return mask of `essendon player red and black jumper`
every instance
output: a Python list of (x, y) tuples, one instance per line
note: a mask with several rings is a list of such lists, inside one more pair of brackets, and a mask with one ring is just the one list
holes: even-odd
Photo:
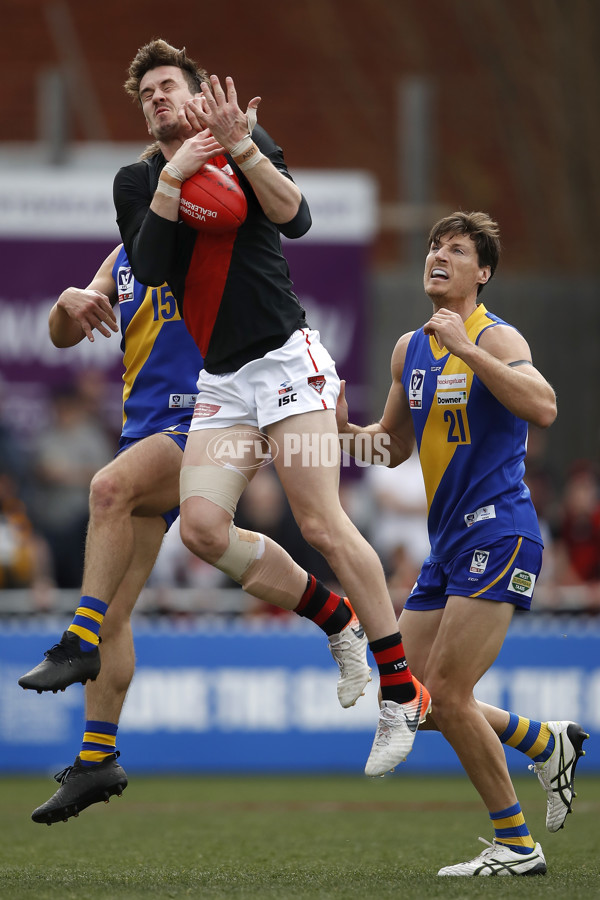
[[(161, 153), (123, 168), (115, 175), (114, 196), (119, 228), (136, 278), (149, 285), (169, 283), (186, 324), (204, 358), (205, 371), (212, 374), (229, 373), (283, 345), (295, 330), (307, 326), (305, 313), (292, 289), (288, 265), (281, 249), (280, 232), (289, 238), (299, 238), (310, 229), (311, 219), (307, 201), (303, 198), (295, 218), (282, 226), (270, 222), (264, 214), (248, 181), (229, 155), (217, 157), (211, 162), (221, 167), (229, 166), (247, 198), (248, 210), (246, 220), (237, 231), (217, 235), (197, 231), (182, 222), (172, 222), (155, 214), (149, 207), (166, 160)], [(257, 125), (252, 134), (253, 141), (283, 175), (291, 180), (282, 151), (264, 129)]]

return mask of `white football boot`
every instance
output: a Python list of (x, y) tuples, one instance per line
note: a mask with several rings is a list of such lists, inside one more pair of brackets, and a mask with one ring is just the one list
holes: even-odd
[(340, 675), (337, 685), (337, 693), (340, 704), (344, 709), (353, 706), (364, 692), (364, 688), (371, 679), (371, 669), (368, 664), (366, 656), (368, 645), (368, 640), (356, 615), (354, 613), (352, 618), (342, 631), (329, 637), (329, 649), (340, 670)]
[(438, 871), (438, 876), (513, 876), (544, 875), (548, 871), (541, 846), (537, 842), (531, 854), (522, 854), (514, 851), (508, 846), (496, 842), (490, 843), (481, 837), (478, 839), (489, 846), (478, 856), (470, 861), (442, 868)]
[(370, 754), (365, 767), (365, 775), (372, 777), (383, 775), (405, 760), (412, 748), (418, 727), (425, 719), (431, 708), (431, 698), (429, 692), (414, 676), (413, 681), (417, 692), (414, 699), (402, 704), (391, 701), (381, 701), (378, 726)]
[(555, 747), (550, 757), (545, 762), (536, 762), (528, 768), (536, 773), (541, 784), (547, 793), (547, 803), (546, 826), (549, 832), (556, 832), (563, 828), (567, 814), (572, 812), (572, 801), (575, 796), (574, 787), (575, 770), (579, 757), (586, 755), (581, 745), (589, 736), (578, 723), (567, 721), (553, 721), (545, 723), (555, 738)]

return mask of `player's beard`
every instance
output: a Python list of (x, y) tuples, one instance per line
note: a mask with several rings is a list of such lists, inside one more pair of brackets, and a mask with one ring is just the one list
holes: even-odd
[(167, 142), (177, 137), (179, 133), (179, 126), (177, 122), (174, 123), (166, 124), (152, 128), (151, 132), (153, 137), (158, 141)]
[(155, 140), (162, 141), (169, 141), (179, 136), (180, 124), (176, 116), (174, 119), (170, 119), (167, 121), (155, 121), (150, 123), (150, 133)]

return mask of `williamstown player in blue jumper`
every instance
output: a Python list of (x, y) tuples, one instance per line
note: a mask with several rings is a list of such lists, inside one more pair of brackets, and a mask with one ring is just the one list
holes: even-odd
[(574, 770), (587, 734), (573, 722), (537, 722), (476, 702), (472, 690), (498, 656), (515, 608), (528, 610), (542, 561), (543, 542), (529, 491), (523, 482), (528, 422), (546, 429), (556, 418), (556, 398), (551, 386), (533, 364), (528, 344), (517, 330), (484, 308), (477, 297), (496, 269), (500, 247), (498, 225), (485, 214), (458, 212), (439, 221), (431, 231), (424, 275), (424, 290), (433, 303), (433, 315), (423, 328), (400, 337), (391, 359), (392, 383), (381, 421), (365, 428), (350, 424), (343, 388), (337, 410), (339, 433), (350, 435), (353, 446), (358, 435), (383, 435), (388, 442), (393, 467), (408, 459), (416, 441), (426, 488), (431, 549), (398, 622), (411, 669), (430, 691), (433, 711), (423, 728), (438, 728), (451, 744), (489, 812), (495, 841), (473, 861), (443, 868), (438, 874), (451, 876), (544, 874), (547, 866), (540, 846), (532, 839), (511, 782), (502, 743), (526, 752), (547, 794), (547, 828), (559, 830), (572, 806)]
[[(90, 513), (81, 601), (71, 626), (41, 664), (18, 680), (22, 687), (37, 690), (62, 690), (74, 681), (86, 682), (86, 722), (81, 751), (74, 764), (56, 777), (62, 784), (54, 796), (32, 814), (34, 821), (52, 823), (77, 814), (92, 803), (120, 794), (127, 784), (126, 774), (117, 762), (116, 735), (121, 711), (134, 670), (134, 650), (130, 619), (135, 602), (154, 565), (166, 530), (178, 516), (179, 471), (196, 393), (195, 383), (203, 361), (183, 322), (168, 286), (149, 288), (134, 280), (126, 253), (120, 245), (106, 258), (87, 289), (69, 288), (63, 292), (49, 314), (50, 337), (57, 347), (72, 347), (86, 337), (93, 342), (95, 331), (106, 337), (119, 330), (113, 306), (119, 305), (124, 369), (122, 433), (116, 458), (93, 477), (90, 494)], [(96, 682), (100, 668), (99, 639), (102, 630), (102, 673)]]

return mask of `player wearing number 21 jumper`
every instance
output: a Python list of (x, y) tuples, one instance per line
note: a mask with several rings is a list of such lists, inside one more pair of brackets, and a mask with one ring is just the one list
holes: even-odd
[(399, 618), (410, 665), (432, 694), (432, 713), (424, 727), (438, 728), (451, 744), (489, 812), (495, 832), (494, 843), (471, 862), (442, 868), (439, 875), (530, 875), (547, 871), (542, 849), (532, 840), (511, 781), (502, 742), (527, 753), (547, 794), (547, 828), (559, 830), (572, 806), (574, 770), (586, 735), (576, 722), (536, 722), (475, 701), (472, 690), (499, 653), (515, 608), (528, 610), (541, 565), (542, 541), (533, 504), (523, 480), (528, 421), (547, 428), (556, 417), (555, 392), (533, 364), (528, 344), (517, 330), (486, 309), (477, 296), (494, 273), (499, 257), (499, 226), (484, 213), (459, 213), (440, 220), (431, 231), (424, 275), (425, 292), (433, 303), (433, 314), (422, 329), (401, 336), (391, 356), (392, 383), (381, 421), (365, 428), (350, 424), (343, 389), (338, 404), (338, 428), (346, 436), (387, 434), (391, 448), (391, 465), (398, 465), (410, 456), (416, 439), (426, 490), (431, 551)]
[[(380, 561), (342, 509), (339, 497), (339, 466), (324, 465), (315, 453), (309, 464), (275, 450), (287, 446), (291, 437), (310, 436), (315, 445), (338, 443), (334, 409), (340, 385), (333, 360), (309, 326), (292, 284), (280, 237), (300, 238), (312, 225), (308, 205), (289, 173), (280, 147), (255, 121), (259, 98), (252, 99), (245, 113), (239, 107), (233, 79), (227, 78), (224, 86), (181, 51), (158, 39), (141, 48), (130, 65), (127, 91), (140, 104), (149, 132), (158, 142), (161, 152), (146, 165), (128, 166), (116, 175), (114, 193), (119, 229), (136, 277), (152, 285), (166, 280), (174, 292), (184, 319), (205, 360), (181, 474), (181, 536), (193, 553), (220, 569), (257, 597), (324, 623), (330, 615), (331, 601), (277, 543), (259, 534), (238, 529), (232, 524), (237, 502), (255, 470), (261, 440), (270, 446), (277, 473), (304, 538), (324, 555), (366, 632), (379, 670), (383, 695), (382, 716), (366, 771), (378, 775), (407, 758), (430, 697), (409, 671)], [(247, 218), (236, 232), (217, 236), (179, 225), (180, 185), (208, 162), (231, 171), (247, 198)], [(355, 702), (368, 678), (366, 644), (357, 646), (348, 626), (339, 648), (347, 644), (347, 664), (354, 651)], [(226, 465), (210, 451), (220, 439), (230, 447)]]

